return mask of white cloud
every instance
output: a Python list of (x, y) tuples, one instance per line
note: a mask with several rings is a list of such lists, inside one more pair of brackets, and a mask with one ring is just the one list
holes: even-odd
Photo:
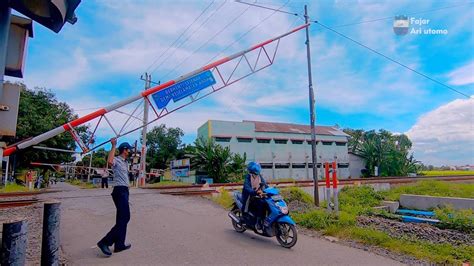
[(63, 57), (56, 61), (52, 58), (50, 62), (45, 62), (45, 68), (33, 72), (30, 76), (25, 79), (26, 83), (32, 87), (37, 86), (50, 88), (54, 90), (66, 90), (73, 88), (90, 79), (92, 71), (88, 57), (81, 48), (76, 48), (73, 52), (71, 56)]
[(455, 164), (459, 165), (464, 164), (474, 164), (474, 98), (462, 99), (455, 100), (423, 115), (419, 118), (416, 124), (406, 133), (413, 142), (413, 148), (416, 158), (427, 164), (442, 165)]
[[(104, 28), (91, 29), (91, 24), (79, 23), (73, 26), (79, 33), (69, 38), (66, 46), (52, 56), (48, 71), (34, 70), (34, 85), (41, 85), (55, 89), (72, 89), (65, 99), (77, 109), (107, 105), (142, 89), (135, 84), (113, 84), (113, 79), (127, 80), (135, 78), (164, 51), (210, 2), (177, 0), (172, 2), (148, 0), (139, 1), (127, 0), (121, 1), (106, 0), (85, 2), (82, 7), (90, 7), (91, 21)], [(312, 25), (313, 82), (316, 92), (316, 105), (343, 114), (363, 113), (371, 115), (383, 114), (390, 118), (400, 114), (409, 114), (428, 101), (425, 93), (432, 88), (424, 86), (423, 79), (316, 25)], [(180, 126), (188, 133), (194, 133), (197, 127), (209, 119), (284, 121), (296, 116), (291, 108), (297, 106), (308, 107), (306, 56), (303, 30), (282, 39), (274, 65), (211, 96), (205, 104), (197, 103), (163, 119), (172, 126)], [(415, 44), (408, 38), (398, 39), (391, 29), (391, 20), (378, 23), (363, 24), (357, 28), (342, 28), (338, 30), (417, 69), (420, 65), (419, 44)], [(208, 60), (273, 12), (251, 7), (241, 18), (196, 53), (174, 73), (166, 77), (171, 79), (205, 64)], [(153, 79), (164, 81), (163, 76), (244, 10), (246, 6), (228, 0), (224, 7), (220, 10), (184, 45), (178, 49), (153, 75)], [(318, 2), (311, 5), (316, 17), (329, 18), (333, 16), (341, 23), (371, 19), (382, 14), (390, 14), (401, 6), (411, 6), (410, 2), (395, 3), (369, 2), (344, 2), (344, 10), (334, 10)], [(281, 13), (277, 13), (216, 58), (228, 55), (285, 32), (290, 28), (299, 25), (301, 21)], [(201, 19), (187, 32), (186, 39), (209, 14), (223, 2), (217, 0)], [(78, 90), (83, 81), (91, 85), (91, 89)], [(111, 131), (101, 127), (101, 134), (111, 135)], [(423, 3), (418, 9), (428, 8), (428, 3)], [(75, 51), (70, 59), (65, 51)], [(297, 7), (286, 8), (295, 10), (303, 5), (299, 2)], [(267, 114), (278, 114), (282, 117), (271, 116)], [(112, 120), (122, 120), (118, 115)], [(328, 9), (337, 13), (329, 14)], [(90, 84), (96, 80), (98, 85)]]
[(471, 62), (449, 73), (448, 76), (450, 78), (449, 83), (453, 85), (466, 85), (473, 84), (474, 82), (474, 61), (471, 61)]

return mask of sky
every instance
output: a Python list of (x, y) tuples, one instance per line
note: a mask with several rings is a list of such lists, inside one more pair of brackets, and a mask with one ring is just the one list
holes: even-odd
[[(381, 129), (407, 134), (413, 142), (413, 151), (416, 158), (426, 164), (441, 165), (474, 165), (474, 24), (474, 3), (467, 1), (294, 1), (277, 1), (261, 0), (256, 4), (301, 14), (306, 3), (311, 18), (379, 52), (471, 97), (466, 97), (394, 63), (314, 23), (310, 27), (311, 61), (316, 104), (316, 124), (321, 125), (333, 125), (364, 130)], [(66, 24), (58, 35), (38, 24), (34, 24), (34, 38), (29, 40), (25, 71), (23, 82), (30, 87), (44, 87), (54, 92), (60, 101), (66, 102), (81, 116), (139, 93), (145, 88), (140, 76), (146, 72), (151, 73), (154, 82), (171, 80), (220, 58), (245, 49), (303, 24), (301, 17), (249, 6), (232, 1), (132, 0), (82, 1), (76, 12), (79, 21), (74, 25)], [(195, 140), (198, 127), (210, 119), (239, 121), (252, 120), (309, 124), (309, 114), (307, 62), (304, 30), (281, 39), (273, 65), (155, 122), (152, 126), (164, 123), (169, 127), (181, 127), (185, 133), (184, 142), (191, 143)], [(395, 35), (393, 28), (394, 18), (398, 15), (406, 15), (410, 21), (410, 31), (405, 35)], [(97, 131), (97, 142), (112, 138), (113, 132), (103, 121)], [(117, 112), (109, 115), (110, 122), (118, 129), (127, 117)], [(139, 137), (137, 132), (122, 138), (131, 142)], [(131, 113), (137, 105), (130, 105), (121, 110)], [(271, 44), (269, 52), (277, 47)]]

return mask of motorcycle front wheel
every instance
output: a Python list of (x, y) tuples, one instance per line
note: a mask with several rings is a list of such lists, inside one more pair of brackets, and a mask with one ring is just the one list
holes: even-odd
[(279, 223), (277, 224), (276, 233), (276, 237), (280, 245), (286, 248), (290, 248), (294, 246), (296, 244), (297, 240), (297, 231), (295, 225), (290, 224), (286, 223)]
[[(242, 233), (246, 231), (246, 229), (243, 224), (235, 222), (233, 219), (231, 219), (232, 223), (233, 226), (236, 232)], [(239, 218), (239, 220), (242, 220), (242, 213), (238, 208), (234, 208), (232, 211), (235, 216)]]

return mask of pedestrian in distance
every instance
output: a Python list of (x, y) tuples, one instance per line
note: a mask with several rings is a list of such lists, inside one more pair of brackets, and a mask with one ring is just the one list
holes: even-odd
[(102, 189), (105, 188), (109, 189), (108, 188), (108, 179), (109, 177), (108, 164), (107, 164), (105, 169), (103, 171), (101, 177), (101, 185)]
[(116, 219), (116, 223), (103, 239), (101, 239), (97, 244), (104, 255), (111, 257), (112, 253), (109, 247), (114, 245), (114, 252), (117, 253), (131, 248), (131, 244), (126, 244), (125, 241), (126, 237), (127, 225), (130, 219), (129, 194), (129, 164), (127, 160), (130, 155), (132, 146), (126, 142), (119, 145), (118, 149), (119, 155), (115, 157), (115, 153), (117, 141), (114, 137), (111, 141), (112, 148), (108, 156), (108, 164), (111, 165), (116, 183), (111, 194), (117, 210)]

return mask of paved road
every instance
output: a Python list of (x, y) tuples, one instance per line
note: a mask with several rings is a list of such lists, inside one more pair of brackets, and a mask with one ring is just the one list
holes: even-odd
[(51, 194), (47, 197), (62, 197), (61, 241), (63, 249), (72, 265), (104, 264), (117, 265), (183, 265), (187, 264), (198, 265), (366, 265), (400, 265), (396, 261), (361, 250), (348, 247), (317, 238), (314, 238), (300, 234), (297, 245), (290, 250), (280, 247), (275, 238), (260, 237), (250, 232), (239, 234), (234, 231), (227, 216), (227, 212), (206, 199), (194, 197), (178, 197), (159, 194), (155, 191), (135, 189), (131, 190), (131, 203), (132, 219), (129, 225), (128, 240), (132, 245), (132, 249), (105, 259), (94, 245), (113, 225), (115, 218), (115, 210), (110, 196), (111, 190), (79, 190), (66, 184), (60, 184), (60, 188), (70, 190), (65, 192)]

